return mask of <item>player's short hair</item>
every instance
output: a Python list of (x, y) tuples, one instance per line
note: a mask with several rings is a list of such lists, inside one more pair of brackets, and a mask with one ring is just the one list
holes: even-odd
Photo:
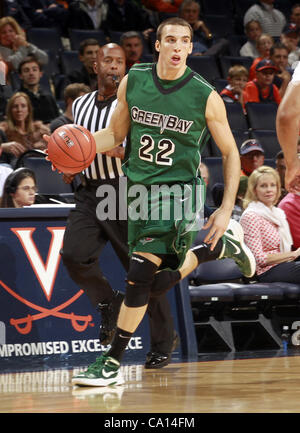
[(156, 34), (156, 39), (159, 41), (161, 41), (162, 33), (165, 26), (170, 25), (177, 25), (185, 27), (188, 27), (190, 31), (191, 43), (193, 39), (193, 30), (191, 26), (188, 22), (181, 18), (177, 17), (173, 17), (165, 20), (158, 26)]

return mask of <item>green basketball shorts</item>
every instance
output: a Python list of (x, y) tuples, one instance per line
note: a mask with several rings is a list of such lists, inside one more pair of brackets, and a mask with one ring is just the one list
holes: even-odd
[(194, 178), (188, 183), (180, 183), (169, 185), (153, 185), (149, 186), (132, 184), (128, 179), (127, 189), (128, 211), (128, 232), (129, 252), (130, 256), (133, 252), (147, 252), (156, 255), (168, 255), (160, 269), (168, 269), (175, 270), (181, 267), (184, 261), (187, 252), (191, 247), (196, 236), (203, 224), (203, 207), (205, 199), (205, 184), (201, 178)]

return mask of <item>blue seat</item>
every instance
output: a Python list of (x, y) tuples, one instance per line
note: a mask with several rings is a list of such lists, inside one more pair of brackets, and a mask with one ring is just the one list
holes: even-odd
[(62, 177), (63, 176), (56, 171), (52, 171), (51, 165), (48, 161), (43, 158), (37, 157), (30, 157), (24, 158), (22, 166), (29, 168), (34, 171), (37, 180), (38, 192), (40, 195), (47, 196), (56, 196), (61, 197), (62, 201), (72, 201), (74, 192), (72, 184), (67, 184), (63, 181)]
[(234, 299), (234, 294), (233, 289), (223, 282), (218, 284), (209, 284), (198, 286), (189, 286), (189, 291), (191, 299), (191, 302), (198, 302), (202, 303), (211, 302), (226, 302), (233, 303)]
[(206, 14), (204, 19), (205, 23), (215, 37), (216, 38), (226, 38), (230, 35), (234, 33), (234, 22), (232, 18), (227, 15)]
[(60, 57), (62, 70), (63, 74), (67, 75), (69, 74), (75, 70), (81, 70), (82, 66), (82, 64), (80, 60), (79, 59), (78, 51), (76, 50), (69, 50), (61, 53)]
[(201, 0), (201, 4), (202, 6), (201, 11), (205, 17), (208, 15), (225, 15), (230, 17), (234, 17), (233, 16), (234, 7), (233, 0)]
[(276, 131), (276, 117), (278, 106), (274, 103), (261, 103), (249, 102), (245, 104), (249, 125), (249, 127), (255, 130), (271, 130)]
[(213, 82), (213, 86), (215, 87), (217, 92), (220, 93), (228, 84), (228, 83), (227, 79), (221, 78), (216, 78)]
[(272, 283), (273, 285), (278, 287), (282, 290), (284, 298), (288, 300), (299, 300), (300, 298), (300, 284), (283, 282), (275, 282), (277, 283)]
[(239, 302), (266, 301), (279, 301), (283, 299), (283, 291), (281, 287), (274, 285), (274, 283), (256, 283), (248, 284), (228, 283), (231, 288), (233, 289), (235, 301), (239, 303)]
[(229, 42), (228, 51), (229, 51), (229, 55), (235, 57), (239, 57), (240, 55), (240, 50), (243, 45), (247, 42), (247, 38), (246, 35), (234, 34), (230, 35), (227, 38)]
[(230, 67), (236, 65), (240, 65), (244, 66), (248, 71), (253, 63), (253, 59), (251, 57), (233, 56), (219, 56), (220, 67), (222, 75), (222, 77), (226, 79), (228, 76), (228, 72)]
[(59, 32), (56, 28), (43, 28), (33, 27), (27, 30), (27, 37), (28, 41), (35, 45), (39, 48), (45, 50), (49, 50), (58, 55), (64, 49)]
[(107, 42), (108, 44), (108, 39), (103, 30), (91, 30), (73, 29), (69, 29), (69, 35), (71, 50), (78, 50), (81, 42), (86, 39), (91, 39), (89, 38), (95, 39), (98, 41), (101, 46), (106, 44)]
[(251, 137), (257, 139), (262, 145), (264, 149), (265, 153), (265, 158), (272, 159), (274, 159), (276, 155), (281, 149), (277, 136), (276, 131), (272, 130), (253, 130), (251, 133)]
[(247, 120), (244, 114), (243, 109), (241, 104), (237, 102), (233, 103), (225, 103), (226, 110), (227, 114), (228, 122), (231, 129), (236, 130), (246, 131), (248, 129), (248, 125)]
[(213, 83), (216, 78), (221, 78), (221, 76), (216, 60), (214, 56), (208, 56), (205, 55), (201, 56), (188, 56), (187, 61), (187, 65), (193, 70), (198, 73), (210, 83)]
[(208, 182), (212, 185), (218, 182), (224, 182), (223, 173), (223, 164), (222, 157), (207, 157), (203, 158), (203, 161), (207, 166), (209, 170), (210, 176), (210, 182)]

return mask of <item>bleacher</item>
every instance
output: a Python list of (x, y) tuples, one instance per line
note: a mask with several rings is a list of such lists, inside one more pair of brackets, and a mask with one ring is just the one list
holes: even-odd
[[(228, 259), (201, 264), (184, 287), (189, 291), (199, 354), (214, 352), (279, 349), (283, 346), (280, 337), (283, 324), (290, 326), (300, 317), (300, 285), (284, 283), (261, 284), (254, 281), (245, 281), (233, 261)], [(190, 56), (187, 61), (188, 65), (216, 87), (218, 92), (226, 85), (227, 71), (232, 64), (241, 64), (249, 68), (252, 62), (251, 58), (239, 56), (239, 50), (246, 40), (243, 30), (242, 18), (245, 12), (256, 1), (252, 0), (200, 0), (204, 19), (215, 35), (229, 40), (228, 54), (220, 56)], [(61, 101), (64, 81), (68, 72), (79, 66), (78, 47), (81, 40), (90, 37), (98, 39), (101, 45), (110, 41), (118, 41), (121, 35), (116, 31), (109, 36), (100, 31), (87, 31), (73, 29), (69, 31), (70, 49), (64, 47), (54, 28), (32, 28), (27, 32), (28, 40), (49, 53), (50, 62), (45, 71), (45, 87), (48, 81), (54, 83), (57, 101)], [(273, 104), (246, 104), (246, 114), (239, 103), (225, 104), (229, 123), (238, 147), (248, 138), (258, 138), (265, 150), (266, 163), (273, 165), (275, 156), (280, 149), (276, 134), (275, 123), (277, 106)], [(44, 172), (38, 177), (38, 184), (43, 179), (45, 186), (44, 194), (61, 196), (62, 201), (68, 201), (74, 192), (73, 185), (65, 189), (53, 175), (49, 163), (43, 169), (41, 159), (32, 156), (20, 161), (20, 165), (27, 165)], [(223, 180), (221, 153), (211, 137), (203, 154), (203, 161), (208, 165), (212, 183)], [(145, 44), (145, 54), (151, 58), (153, 54), (153, 35), (151, 35), (149, 45)], [(288, 14), (287, 1), (277, 0), (274, 5)], [(167, 17), (163, 14), (158, 14), (160, 21)]]

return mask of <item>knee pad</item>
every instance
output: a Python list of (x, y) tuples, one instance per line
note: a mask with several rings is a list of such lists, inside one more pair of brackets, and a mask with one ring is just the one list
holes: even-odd
[(130, 261), (129, 271), (127, 277), (127, 283), (125, 297), (124, 302), (127, 307), (142, 307), (148, 303), (151, 286), (153, 282), (155, 274), (157, 270), (157, 265), (152, 262), (144, 257), (136, 254), (133, 254)]

